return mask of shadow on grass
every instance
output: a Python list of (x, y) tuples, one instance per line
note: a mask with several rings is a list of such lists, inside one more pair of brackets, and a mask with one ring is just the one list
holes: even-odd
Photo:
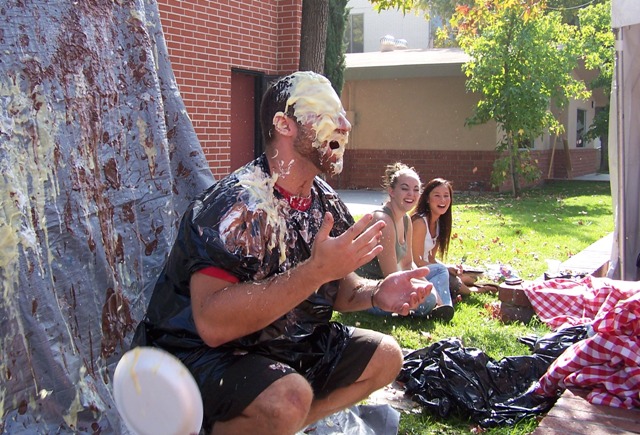
[[(494, 318), (486, 307), (490, 304), (499, 301), (495, 293), (473, 294), (457, 304), (454, 319), (449, 323), (424, 319), (396, 316), (378, 316), (363, 312), (343, 314), (335, 314), (334, 319), (349, 325), (375, 330), (394, 336), (404, 350), (411, 351), (427, 347), (440, 340), (453, 337), (459, 338), (466, 347), (474, 347), (483, 351), (496, 361), (506, 356), (528, 355), (532, 354), (525, 345), (516, 340), (520, 337), (533, 334), (541, 336), (548, 332), (547, 328), (538, 322), (533, 321), (528, 324), (505, 324)], [(531, 433), (537, 425), (535, 417), (526, 419), (513, 426), (486, 429), (469, 420), (469, 416), (450, 414), (444, 419), (418, 407), (412, 412), (404, 412), (401, 417), (399, 434), (470, 434), (485, 433), (493, 435), (522, 435)]]
[(375, 315), (364, 312), (357, 312), (355, 313), (336, 314), (336, 319), (345, 324), (373, 330), (392, 335), (399, 328), (408, 328), (414, 330), (426, 331), (429, 332), (434, 330), (436, 326), (436, 321), (409, 316), (385, 316)]
[(453, 320), (449, 322), (406, 316), (380, 316), (362, 312), (335, 315), (334, 319), (345, 324), (378, 331), (394, 336), (405, 351), (422, 349), (440, 340), (451, 338), (459, 338), (466, 347), (477, 347), (495, 359), (510, 356), (529, 354), (528, 348), (516, 339), (532, 334), (542, 336), (550, 330), (535, 318), (527, 324), (520, 322), (505, 324), (494, 316), (490, 306), (498, 301), (497, 293), (473, 294), (455, 305), (456, 309)]

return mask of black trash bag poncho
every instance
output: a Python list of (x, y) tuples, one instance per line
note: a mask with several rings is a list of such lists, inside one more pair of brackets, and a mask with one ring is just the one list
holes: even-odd
[(532, 349), (533, 355), (508, 357), (495, 361), (477, 348), (464, 348), (460, 340), (453, 338), (439, 341), (430, 346), (407, 354), (397, 381), (405, 385), (405, 394), (435, 415), (446, 417), (452, 414), (464, 415), (484, 427), (493, 427), (501, 425), (512, 425), (526, 417), (543, 413), (550, 409), (558, 398), (538, 396), (533, 391), (539, 378), (544, 374), (552, 362), (571, 345), (587, 337), (587, 326), (579, 325), (548, 334), (538, 340), (530, 336), (520, 340)]
[(292, 367), (306, 378), (318, 393), (327, 390), (330, 375), (337, 366), (355, 328), (331, 321), (339, 284), (338, 280), (327, 282), (292, 309), (261, 329), (213, 348), (207, 345), (199, 334), (194, 322), (189, 285), (190, 277), (197, 271), (210, 267), (222, 269), (241, 282), (258, 282), (286, 272), (310, 258), (314, 240), (322, 225), (326, 213), (330, 212), (334, 220), (330, 235), (335, 238), (355, 223), (347, 208), (328, 184), (317, 176), (313, 183), (311, 205), (303, 211), (292, 208), (281, 193), (274, 189), (276, 178), (271, 173), (266, 155), (262, 154), (200, 194), (188, 208), (181, 221), (175, 243), (157, 282), (144, 319), (139, 325), (132, 341), (132, 346), (154, 346), (170, 351), (186, 365), (203, 391), (212, 379), (221, 379), (226, 368), (225, 362), (240, 352), (261, 355)]

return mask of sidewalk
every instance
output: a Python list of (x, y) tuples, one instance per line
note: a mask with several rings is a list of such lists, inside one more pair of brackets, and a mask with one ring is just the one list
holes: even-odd
[(571, 180), (582, 181), (602, 181), (609, 182), (610, 180), (610, 174), (594, 173), (596, 174), (592, 174), (581, 176), (575, 177)]
[(338, 195), (347, 206), (353, 215), (360, 215), (371, 212), (380, 208), (388, 198), (387, 193), (381, 190), (337, 190)]
[(578, 389), (567, 389), (562, 394), (558, 401), (544, 417), (532, 435), (560, 434), (565, 435), (607, 435), (612, 434), (625, 435), (640, 434), (640, 409), (627, 409), (591, 404), (585, 398), (589, 391)]

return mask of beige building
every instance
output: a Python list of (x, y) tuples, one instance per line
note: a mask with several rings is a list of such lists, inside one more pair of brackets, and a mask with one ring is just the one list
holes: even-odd
[[(480, 97), (466, 91), (465, 84), (466, 78), (460, 68), (469, 58), (461, 49), (405, 49), (382, 52), (354, 53), (347, 55), (345, 82), (341, 96), (343, 104), (353, 125), (343, 173), (331, 182), (338, 188), (379, 188), (385, 165), (400, 160), (416, 168), (424, 181), (437, 177), (443, 177), (453, 181), (456, 190), (491, 189), (490, 176), (496, 155), (495, 148), (500, 133), (493, 122), (471, 127), (465, 126), (465, 121), (471, 114)], [(598, 102), (590, 101), (572, 101), (564, 111), (558, 115), (567, 130), (564, 137), (557, 139), (546, 135), (535, 141), (532, 153), (538, 162), (542, 178), (563, 178), (594, 173), (599, 165), (599, 141), (582, 144), (578, 137), (592, 121)]]

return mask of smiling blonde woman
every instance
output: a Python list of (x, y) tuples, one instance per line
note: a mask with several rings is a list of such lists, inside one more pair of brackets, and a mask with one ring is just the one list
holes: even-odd
[[(374, 217), (372, 223), (382, 221), (386, 224), (382, 231), (381, 245), (385, 248), (376, 257), (356, 271), (361, 276), (372, 279), (381, 279), (397, 271), (416, 269), (416, 265), (414, 261), (412, 244), (415, 239), (409, 213), (415, 208), (420, 196), (421, 182), (417, 172), (411, 167), (401, 162), (397, 162), (386, 166), (382, 184), (388, 194), (388, 199), (382, 208), (373, 213)], [(440, 288), (443, 294), (432, 292), (418, 308), (411, 315), (422, 317), (429, 317), (450, 320), (453, 313), (448, 284), (448, 270), (442, 264), (434, 264), (426, 278), (436, 288)], [(375, 307), (367, 312), (380, 315), (391, 314)]]

